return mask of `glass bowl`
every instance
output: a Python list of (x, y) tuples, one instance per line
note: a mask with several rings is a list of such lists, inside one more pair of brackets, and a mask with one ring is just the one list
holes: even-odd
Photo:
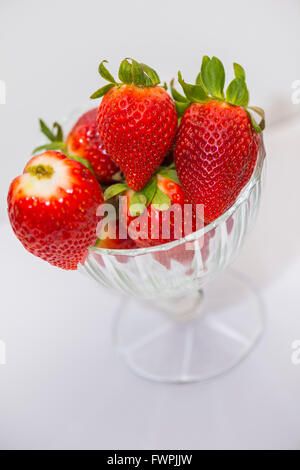
[[(155, 247), (124, 250), (114, 250), (92, 247), (81, 271), (109, 289), (125, 294), (121, 309), (114, 324), (114, 341), (119, 352), (133, 371), (142, 377), (161, 382), (184, 383), (206, 380), (227, 372), (241, 361), (255, 345), (263, 330), (263, 306), (258, 293), (244, 276), (231, 270), (224, 271), (238, 255), (248, 233), (254, 224), (260, 205), (265, 154), (262, 138), (257, 163), (251, 179), (241, 192), (233, 206), (211, 224), (182, 239)], [(76, 120), (73, 112), (72, 123)]]

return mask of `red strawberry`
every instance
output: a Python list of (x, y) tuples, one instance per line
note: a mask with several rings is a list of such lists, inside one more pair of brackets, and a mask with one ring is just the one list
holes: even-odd
[[(125, 239), (121, 239), (119, 236), (119, 224), (116, 220), (115, 230), (111, 230), (111, 226), (105, 229), (109, 232), (104, 235), (104, 226), (101, 231), (98, 239), (95, 246), (99, 248), (114, 250), (124, 250), (133, 249), (137, 248), (136, 243), (128, 237)], [(111, 256), (114, 256), (116, 260), (120, 263), (126, 264), (128, 262), (128, 258), (125, 254), (123, 255), (119, 255), (111, 254)], [(102, 256), (98, 253), (94, 253), (94, 257), (99, 264), (104, 267), (105, 263)]]
[[(157, 208), (157, 204), (164, 204), (164, 198), (160, 201), (151, 202), (144, 213), (137, 218), (131, 217), (129, 216), (129, 235), (134, 238), (136, 231), (140, 232), (136, 241), (137, 246), (144, 247), (154, 246), (170, 242), (182, 237), (183, 235), (176, 236), (175, 216), (173, 212), (175, 203), (178, 211), (182, 213), (185, 197), (185, 195), (181, 187), (173, 181), (165, 178), (158, 175), (157, 180), (157, 188), (162, 194), (166, 195), (170, 202), (165, 201), (167, 209), (163, 210)], [(162, 227), (164, 223), (168, 226), (170, 232), (167, 238), (163, 235)], [(182, 225), (178, 229), (182, 229)]]
[(98, 115), (98, 124), (100, 137), (112, 160), (120, 167), (126, 178), (128, 186), (135, 191), (140, 191), (146, 184), (152, 175), (161, 163), (171, 147), (177, 130), (177, 115), (174, 103), (164, 88), (158, 86), (160, 79), (154, 70), (144, 64), (140, 64), (133, 60), (131, 65), (126, 58), (120, 65), (119, 76), (122, 83), (117, 83), (107, 70), (102, 62), (99, 67), (100, 75), (111, 83), (92, 95), (92, 98), (98, 98), (105, 95), (100, 105)]
[(97, 108), (89, 111), (82, 116), (75, 125), (69, 134), (66, 141), (67, 147), (67, 152), (71, 155), (76, 155), (89, 161), (96, 176), (101, 183), (108, 184), (119, 179), (119, 175), (120, 171), (116, 164), (112, 161), (105, 149), (99, 135), (97, 121)]
[[(125, 197), (125, 204), (122, 200), (120, 223), (125, 224), (129, 235), (136, 243), (140, 247), (146, 247), (155, 246), (176, 240), (196, 230), (196, 210), (194, 205), (190, 204), (186, 201), (186, 196), (178, 182), (176, 171), (172, 169), (161, 169), (150, 181), (143, 191), (136, 193), (128, 188), (124, 185), (116, 185), (109, 188), (104, 195), (107, 200), (113, 195), (123, 193)], [(200, 220), (197, 227), (201, 229), (201, 222)]]
[[(245, 73), (241, 66), (234, 64), (236, 78), (229, 84), (226, 95), (226, 102), (223, 92), (225, 77), (223, 65), (218, 59), (205, 57), (202, 66), (196, 85), (185, 84), (179, 72), (179, 81), (185, 92), (187, 98), (182, 97), (173, 89), (174, 97), (178, 99), (178, 110), (184, 112), (175, 144), (175, 162), (179, 179), (188, 197), (195, 203), (204, 205), (204, 215), (206, 223), (210, 223), (221, 215), (233, 205), (239, 194), (251, 177), (256, 163), (260, 142), (259, 134), (262, 129), (256, 125), (247, 110), (249, 96), (245, 81)], [(253, 108), (257, 112), (264, 114), (260, 108)]]
[(120, 179), (120, 170), (111, 159), (107, 153), (100, 139), (98, 130), (97, 119), (97, 108), (84, 113), (77, 122), (69, 134), (65, 143), (62, 128), (56, 121), (53, 126), (53, 131), (46, 125), (44, 121), (40, 120), (40, 128), (42, 133), (49, 139), (51, 143), (43, 145), (35, 149), (34, 153), (44, 150), (58, 150), (67, 156), (71, 157), (81, 162), (91, 170), (101, 183), (105, 184), (109, 184)]
[(100, 248), (111, 249), (118, 249), (116, 250), (125, 249), (132, 249), (136, 248), (136, 244), (133, 240), (128, 237), (124, 239), (120, 238), (119, 233), (119, 222), (115, 220), (115, 230), (112, 230), (112, 225), (107, 227), (103, 227), (100, 232), (99, 237), (97, 241), (95, 246)]
[(80, 163), (67, 158), (59, 152), (49, 151), (31, 159), (26, 166), (24, 173), (13, 181), (10, 187), (8, 195), (8, 211), (11, 224), (15, 234), (29, 252), (47, 261), (51, 264), (64, 269), (75, 270), (78, 264), (84, 260), (87, 248), (95, 243), (97, 238), (96, 231), (97, 222), (96, 209), (103, 201), (103, 195), (99, 183), (87, 168)]

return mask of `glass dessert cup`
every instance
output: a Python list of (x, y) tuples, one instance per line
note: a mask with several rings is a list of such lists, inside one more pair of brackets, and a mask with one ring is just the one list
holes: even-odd
[(238, 364), (254, 347), (263, 332), (263, 306), (258, 293), (245, 277), (231, 270), (224, 271), (238, 255), (248, 233), (255, 221), (260, 203), (265, 152), (262, 142), (254, 173), (234, 204), (228, 211), (208, 226), (180, 240), (155, 247), (125, 250), (115, 250), (91, 248), (85, 263), (81, 270), (101, 284), (125, 294), (124, 301), (114, 324), (114, 341), (118, 351), (133, 371), (141, 377), (160, 382), (175, 383), (197, 382), (210, 379), (225, 373)]

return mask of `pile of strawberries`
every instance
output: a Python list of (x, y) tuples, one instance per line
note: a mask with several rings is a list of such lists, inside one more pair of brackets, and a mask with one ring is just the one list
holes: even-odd
[[(172, 241), (197, 230), (199, 221), (208, 225), (230, 208), (253, 174), (261, 141), (261, 133), (264, 127), (264, 112), (258, 107), (248, 108), (249, 97), (244, 70), (239, 64), (234, 64), (234, 77), (224, 94), (225, 70), (219, 59), (204, 56), (195, 84), (186, 83), (179, 71), (178, 80), (183, 90), (182, 94), (175, 89), (173, 80), (170, 85), (171, 95), (167, 92), (167, 85), (159, 86), (160, 80), (155, 70), (132, 59), (124, 59), (120, 65), (117, 82), (106, 68), (104, 60), (99, 67), (99, 73), (108, 83), (92, 95), (92, 99), (103, 98), (98, 109), (93, 109), (82, 115), (65, 140), (60, 124), (55, 122), (51, 130), (42, 120), (39, 127), (50, 142), (37, 148), (25, 168), (24, 173), (12, 182), (8, 194), (8, 214), (15, 234), (29, 252), (63, 269), (77, 269), (79, 263), (84, 262), (88, 248), (95, 245), (103, 248), (124, 249), (153, 246)], [(99, 231), (99, 208), (106, 201), (119, 209), (113, 234), (102, 226)], [(262, 117), (258, 126), (251, 114), (252, 110)], [(176, 210), (182, 210), (181, 219), (176, 218)], [(168, 223), (167, 236), (161, 228)]]

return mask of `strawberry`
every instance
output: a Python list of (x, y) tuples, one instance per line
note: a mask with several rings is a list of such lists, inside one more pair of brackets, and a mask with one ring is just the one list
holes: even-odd
[(100, 137), (105, 147), (112, 159), (121, 169), (125, 176), (128, 186), (135, 191), (142, 190), (171, 148), (177, 129), (177, 115), (174, 102), (164, 88), (158, 86), (160, 80), (156, 72), (146, 65), (124, 59), (119, 67), (119, 78), (122, 83), (117, 83), (104, 65), (104, 60), (99, 67), (99, 74), (110, 83), (93, 94), (91, 98), (95, 99), (103, 96), (98, 113), (98, 125)]
[(140, 192), (135, 192), (123, 184), (114, 185), (107, 189), (104, 196), (107, 201), (117, 194), (123, 194), (125, 198), (125, 205), (123, 199), (121, 202), (121, 213), (120, 222), (124, 227), (125, 225), (129, 235), (139, 247), (146, 247), (155, 246), (177, 240), (203, 226), (200, 218), (197, 225), (197, 214), (195, 206), (188, 203), (184, 192), (179, 184), (175, 169), (165, 168), (160, 168), (157, 173), (153, 176), (147, 186)]
[(136, 248), (136, 244), (133, 240), (128, 237), (124, 239), (120, 238), (119, 233), (119, 223), (117, 219), (115, 222), (115, 230), (112, 230), (112, 226), (108, 226), (108, 228), (104, 227), (101, 228), (99, 236), (95, 246), (99, 248), (112, 249), (118, 249), (116, 250), (125, 249), (132, 249)]
[[(129, 238), (121, 239), (119, 235), (119, 223), (120, 222), (116, 221), (115, 230), (112, 230), (112, 227), (109, 225), (107, 230), (104, 226), (100, 231), (99, 237), (95, 245), (98, 248), (113, 250), (124, 250), (133, 249), (137, 248), (136, 243)], [(128, 256), (124, 255), (117, 255), (112, 253), (111, 255), (120, 263), (126, 264), (128, 261)], [(105, 267), (105, 263), (102, 256), (98, 252), (93, 254), (95, 260), (102, 266)]]
[(109, 184), (119, 179), (120, 172), (118, 167), (112, 160), (105, 149), (99, 135), (97, 121), (97, 107), (84, 114), (77, 122), (69, 134), (66, 141), (67, 151), (70, 155), (76, 155), (89, 161), (96, 176), (102, 184)]
[(185, 93), (185, 97), (180, 94), (172, 87), (173, 96), (177, 103), (178, 112), (183, 115), (176, 141), (174, 156), (179, 179), (189, 199), (196, 204), (203, 204), (205, 222), (210, 223), (221, 215), (233, 205), (242, 189), (247, 184), (254, 170), (261, 141), (260, 134), (264, 127), (264, 112), (259, 108), (249, 108), (260, 114), (263, 119), (259, 127), (255, 122), (248, 110), (249, 93), (245, 81), (245, 72), (241, 66), (234, 64), (235, 78), (228, 86), (225, 99), (223, 91), (225, 76), (224, 68), (221, 62), (215, 57), (211, 59), (205, 56), (202, 63), (201, 71), (197, 78), (196, 85), (187, 84), (182, 78), (181, 73), (178, 74), (179, 81)]
[(8, 211), (11, 224), (17, 237), (28, 251), (55, 266), (69, 270), (76, 270), (78, 264), (84, 260), (88, 247), (94, 244), (97, 238), (96, 231), (97, 222), (96, 211), (99, 204), (103, 203), (103, 195), (98, 181), (85, 166), (78, 162), (67, 158), (61, 153), (53, 151), (48, 151), (31, 159), (26, 166), (23, 174), (15, 179), (11, 184), (8, 195)]
[(34, 150), (34, 153), (44, 150), (59, 150), (65, 155), (83, 163), (91, 170), (101, 183), (106, 184), (110, 184), (120, 179), (120, 170), (111, 159), (107, 153), (100, 139), (98, 130), (97, 119), (97, 108), (89, 111), (83, 114), (76, 123), (70, 132), (65, 142), (64, 140), (63, 131), (61, 126), (56, 122), (53, 126), (53, 131), (46, 125), (44, 121), (40, 120), (40, 131), (50, 140), (50, 144), (43, 145)]

